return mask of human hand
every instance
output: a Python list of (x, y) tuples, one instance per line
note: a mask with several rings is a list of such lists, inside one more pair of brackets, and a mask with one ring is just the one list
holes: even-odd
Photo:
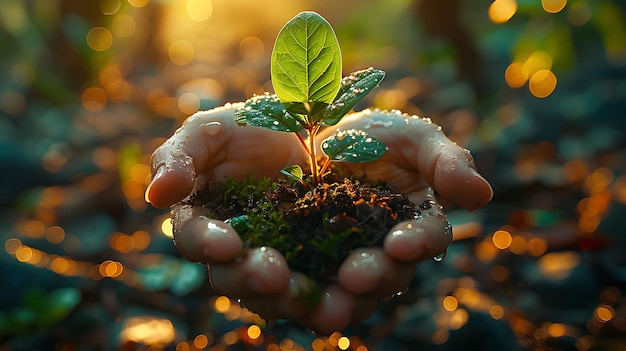
[[(307, 294), (312, 288), (307, 278), (296, 272), (291, 272), (283, 256), (273, 248), (252, 248), (243, 253), (241, 240), (233, 229), (222, 222), (203, 217), (199, 209), (184, 205), (174, 206), (174, 234), (177, 247), (191, 261), (208, 263), (211, 282), (215, 290), (232, 298), (240, 299), (245, 306), (267, 319), (280, 318), (296, 318), (315, 331), (325, 334), (342, 329), (369, 316), (375, 307), (376, 296), (388, 296), (405, 289), (413, 277), (416, 263), (444, 252), (452, 238), (448, 222), (434, 195), (435, 191), (448, 200), (470, 210), (483, 206), (491, 199), (492, 191), (487, 181), (476, 172), (469, 152), (455, 145), (445, 137), (437, 126), (423, 119), (381, 112), (360, 112), (344, 118), (340, 124), (320, 133), (320, 140), (336, 129), (362, 129), (383, 142), (390, 149), (380, 160), (364, 164), (345, 164), (357, 178), (373, 181), (384, 181), (422, 207), (421, 215), (414, 220), (397, 224), (386, 237), (384, 247), (355, 250), (339, 268), (337, 284), (323, 288), (321, 302), (312, 308), (307, 302)], [(177, 203), (203, 185), (207, 179), (220, 180), (227, 176), (241, 178), (251, 173), (261, 177), (277, 177), (280, 169), (293, 164), (306, 165), (306, 156), (293, 133), (279, 133), (249, 126), (244, 128), (235, 125), (233, 118), (235, 109), (240, 105), (195, 114), (178, 131), (154, 152), (152, 161), (153, 179), (145, 196), (156, 207), (167, 207)]]

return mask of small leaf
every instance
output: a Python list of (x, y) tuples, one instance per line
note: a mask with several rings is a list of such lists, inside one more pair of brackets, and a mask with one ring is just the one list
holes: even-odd
[(382, 81), (385, 76), (385, 71), (372, 68), (357, 71), (342, 79), (341, 86), (333, 102), (327, 108), (322, 119), (322, 124), (326, 126), (331, 126), (336, 124), (351, 110)]
[(289, 178), (293, 180), (303, 181), (303, 172), (302, 168), (298, 165), (293, 165), (291, 166), (287, 167), (280, 170), (281, 173), (285, 175)]
[(338, 41), (331, 26), (325, 19), (315, 12), (302, 12), (290, 20), (281, 30), (278, 35), (272, 52), (271, 67), (272, 83), (277, 96), (291, 113), (303, 113), (311, 116), (316, 114), (333, 101), (341, 83), (341, 54)]
[(381, 157), (386, 152), (386, 147), (377, 139), (368, 135), (365, 131), (351, 129), (346, 131), (341, 131), (329, 137), (322, 142), (322, 150), (334, 161), (363, 162), (367, 162), (375, 160)]
[(292, 115), (288, 114), (285, 108), (275, 96), (267, 94), (265, 95), (255, 96), (247, 100), (244, 105), (235, 112), (235, 120), (238, 125), (250, 125), (269, 129), (277, 131), (288, 132), (296, 132), (302, 129), (302, 126)]
[(248, 215), (240, 215), (242, 216), (233, 217), (225, 220), (225, 223), (230, 225), (235, 231), (239, 233), (243, 233), (243, 231), (250, 227), (250, 223), (248, 219)]

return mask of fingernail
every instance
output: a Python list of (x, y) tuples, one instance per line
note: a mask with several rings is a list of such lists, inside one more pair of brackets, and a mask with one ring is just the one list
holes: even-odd
[(165, 168), (162, 164), (157, 170), (150, 183), (147, 187), (145, 193), (145, 200), (147, 203), (151, 203), (150, 196), (151, 189), (157, 180), (161, 178), (165, 172)]

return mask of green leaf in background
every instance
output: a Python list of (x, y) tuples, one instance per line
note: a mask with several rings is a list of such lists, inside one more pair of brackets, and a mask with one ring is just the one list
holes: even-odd
[(351, 129), (346, 131), (341, 131), (322, 141), (322, 150), (334, 161), (363, 162), (367, 162), (375, 160), (381, 157), (385, 153), (386, 148), (380, 141), (364, 132), (365, 131)]
[(341, 54), (338, 41), (331, 26), (325, 19), (315, 12), (302, 12), (289, 21), (281, 30), (277, 37), (272, 54), (271, 63), (271, 71), (273, 87), (278, 97), (290, 112), (313, 116), (323, 109), (334, 100), (341, 83)]
[(52, 325), (63, 319), (76, 307), (81, 300), (81, 294), (80, 290), (76, 288), (67, 287), (65, 288), (59, 288), (48, 293), (46, 300), (46, 308), (40, 318), (40, 322), (45, 325)]
[(270, 95), (266, 94), (252, 97), (245, 102), (244, 106), (238, 109), (235, 113), (235, 120), (238, 125), (250, 125), (270, 129), (275, 131), (290, 132), (296, 132), (302, 130), (302, 125), (292, 115), (288, 114), (284, 106), (275, 95)]
[(293, 180), (303, 181), (303, 176), (304, 174), (302, 168), (298, 165), (291, 165), (293, 166), (286, 167), (280, 170), (281, 173), (285, 175), (289, 178)]
[(327, 107), (322, 120), (322, 124), (326, 126), (332, 126), (339, 122), (344, 115), (351, 111), (360, 101), (380, 83), (385, 76), (385, 71), (372, 68), (358, 71), (347, 76), (342, 79), (340, 88), (333, 102)]

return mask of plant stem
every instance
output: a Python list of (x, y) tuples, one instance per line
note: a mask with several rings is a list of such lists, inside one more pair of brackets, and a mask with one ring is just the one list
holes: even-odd
[(308, 155), (309, 154), (310, 154), (309, 148), (305, 140), (299, 132), (295, 132), (300, 142), (306, 151)]
[(320, 128), (319, 124), (315, 124), (308, 130), (309, 136), (309, 150), (308, 150), (311, 166), (312, 182), (313, 180), (313, 187), (317, 186), (320, 180), (320, 176), (319, 176), (317, 164), (315, 143), (317, 134)]
[(319, 175), (320, 173), (320, 182), (321, 180), (328, 168), (330, 164), (331, 160), (329, 156), (326, 156), (326, 158), (322, 167), (320, 170)]

